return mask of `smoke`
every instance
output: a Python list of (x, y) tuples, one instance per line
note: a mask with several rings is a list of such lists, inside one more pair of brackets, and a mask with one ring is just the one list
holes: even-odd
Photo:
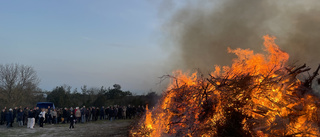
[(272, 0), (268, 1), (258, 0), (233, 0), (213, 1), (202, 0), (198, 1), (189, 1), (184, 5), (176, 9), (169, 21), (165, 23), (164, 30), (168, 41), (173, 43), (166, 43), (165, 49), (171, 52), (170, 60), (174, 69), (193, 69), (198, 68), (204, 71), (212, 71), (214, 65), (229, 65), (235, 56), (231, 54), (227, 53), (227, 47), (234, 48), (252, 49), (256, 52), (262, 52), (263, 36), (268, 34), (277, 37), (276, 42), (284, 51), (290, 53), (290, 63), (294, 62), (298, 65), (305, 63), (314, 69), (320, 62), (320, 7), (320, 3), (316, 0), (300, 1), (302, 0)]

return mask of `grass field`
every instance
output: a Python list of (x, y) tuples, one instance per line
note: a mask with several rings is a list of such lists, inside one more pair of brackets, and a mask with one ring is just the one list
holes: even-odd
[(0, 136), (3, 137), (14, 137), (18, 136), (25, 137), (124, 137), (128, 136), (128, 132), (130, 124), (134, 121), (132, 120), (118, 120), (114, 121), (102, 120), (97, 120), (99, 121), (84, 123), (86, 124), (78, 123), (80, 124), (75, 124), (75, 128), (73, 130), (69, 130), (69, 124), (44, 125), (44, 128), (40, 128), (37, 124), (34, 129), (30, 129), (25, 126), (23, 127), (18, 127), (17, 123), (13, 123), (13, 127), (7, 129), (5, 125), (0, 125)]

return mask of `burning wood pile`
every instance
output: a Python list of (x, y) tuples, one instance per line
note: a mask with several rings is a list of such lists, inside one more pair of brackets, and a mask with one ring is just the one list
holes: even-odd
[(246, 136), (319, 136), (320, 108), (320, 99), (315, 94), (311, 87), (313, 79), (318, 75), (319, 68), (303, 82), (298, 79), (297, 75), (310, 70), (306, 65), (295, 67), (286, 65), (289, 55), (281, 50), (274, 42), (275, 37), (264, 36), (265, 41), (264, 45), (268, 55), (255, 54), (250, 50), (236, 49), (234, 50), (228, 49), (230, 53), (236, 54), (238, 58), (233, 60), (232, 66), (216, 67), (214, 72), (210, 74), (207, 78), (198, 73), (189, 74), (185, 74), (180, 71), (175, 72), (171, 79), (171, 83), (163, 97), (152, 111), (147, 110), (145, 117), (142, 118), (140, 123), (131, 130), (130, 136), (148, 136), (152, 137), (163, 136)]

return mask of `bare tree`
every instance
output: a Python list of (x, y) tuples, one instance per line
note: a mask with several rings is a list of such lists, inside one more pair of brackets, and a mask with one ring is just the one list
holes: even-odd
[(28, 103), (32, 100), (34, 96), (34, 92), (36, 92), (38, 85), (40, 81), (38, 77), (37, 76), (36, 72), (32, 67), (23, 65), (15, 64), (6, 64), (4, 65), (0, 64), (0, 101), (5, 104), (10, 105), (19, 105)]

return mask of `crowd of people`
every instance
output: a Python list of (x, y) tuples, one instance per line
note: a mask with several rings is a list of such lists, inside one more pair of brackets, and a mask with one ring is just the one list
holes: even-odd
[(69, 129), (74, 128), (74, 123), (84, 123), (92, 121), (103, 120), (109, 120), (111, 121), (119, 119), (132, 119), (141, 116), (145, 111), (144, 106), (139, 106), (137, 107), (129, 105), (127, 106), (113, 105), (106, 107), (103, 106), (99, 107), (89, 107), (87, 108), (84, 106), (80, 108), (78, 107), (72, 108), (74, 107), (66, 108), (68, 107), (62, 108), (51, 108), (49, 105), (48, 108), (44, 108), (34, 107), (35, 108), (24, 107), (26, 108), (18, 107), (13, 108), (15, 109), (9, 108), (8, 111), (6, 107), (2, 108), (1, 114), (0, 125), (6, 124), (7, 128), (13, 127), (12, 124), (17, 121), (18, 126), (23, 126), (27, 125), (27, 128), (34, 128), (36, 123), (41, 127), (46, 124), (63, 124), (70, 123)]

